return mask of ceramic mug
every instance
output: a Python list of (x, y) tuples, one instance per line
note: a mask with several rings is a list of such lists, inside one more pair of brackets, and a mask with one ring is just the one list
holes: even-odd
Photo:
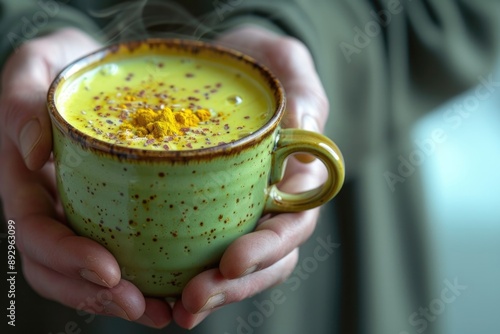
[[(53, 128), (53, 149), (58, 189), (68, 223), (77, 234), (90, 238), (103, 245), (114, 255), (122, 269), (122, 277), (129, 280), (147, 296), (178, 296), (187, 282), (200, 272), (216, 266), (226, 248), (237, 238), (252, 231), (264, 213), (296, 212), (320, 206), (333, 198), (339, 192), (344, 180), (344, 162), (338, 147), (328, 138), (320, 134), (299, 129), (281, 128), (280, 123), (285, 111), (285, 96), (281, 85), (272, 73), (252, 59), (236, 51), (197, 41), (152, 39), (109, 46), (80, 59), (66, 67), (53, 82), (48, 93), (48, 106)], [(243, 70), (257, 80), (272, 101), (272, 117), (256, 131), (231, 143), (194, 150), (155, 151), (114, 145), (85, 134), (62, 117), (56, 100), (66, 81), (76, 74), (119, 57), (123, 58), (146, 54), (154, 50), (164, 55), (174, 54), (220, 62)], [(328, 172), (327, 180), (317, 188), (298, 194), (286, 193), (276, 187), (284, 174), (285, 161), (290, 155), (304, 152), (313, 155), (322, 161)]]

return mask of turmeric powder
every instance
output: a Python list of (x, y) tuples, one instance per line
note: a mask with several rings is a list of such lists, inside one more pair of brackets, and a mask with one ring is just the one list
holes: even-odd
[(121, 130), (130, 131), (136, 135), (142, 137), (154, 138), (160, 140), (167, 136), (184, 135), (183, 129), (197, 126), (201, 122), (208, 121), (211, 117), (211, 112), (205, 109), (200, 109), (194, 112), (190, 109), (185, 109), (178, 111), (172, 111), (168, 106), (158, 110), (154, 110), (150, 108), (140, 108), (134, 111), (129, 115), (131, 120), (125, 120), (120, 127)]

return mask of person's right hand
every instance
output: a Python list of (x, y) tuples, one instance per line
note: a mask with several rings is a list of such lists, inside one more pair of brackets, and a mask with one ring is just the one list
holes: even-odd
[(120, 268), (115, 259), (104, 247), (89, 239), (77, 236), (66, 224), (56, 189), (53, 163), (50, 158), (52, 143), (50, 121), (46, 108), (46, 96), (50, 83), (63, 67), (77, 58), (98, 48), (99, 44), (84, 33), (74, 29), (67, 28), (27, 42), (11, 55), (2, 72), (0, 103), (0, 195), (2, 199), (6, 218), (15, 221), (16, 245), (21, 257), (24, 275), (31, 286), (41, 295), (70, 307), (93, 313), (113, 315), (154, 327), (165, 327), (171, 320), (171, 311), (166, 301), (146, 297), (131, 283), (121, 278)]

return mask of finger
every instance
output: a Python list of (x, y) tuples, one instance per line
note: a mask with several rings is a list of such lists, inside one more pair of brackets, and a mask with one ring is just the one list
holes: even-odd
[(121, 280), (114, 288), (103, 288), (80, 279), (75, 279), (69, 278), (32, 261), (29, 257), (23, 256), (22, 261), (24, 274), (27, 280), (34, 289), (42, 296), (48, 299), (54, 300), (62, 304), (86, 313), (117, 316), (127, 320), (138, 320), (144, 313), (146, 304), (143, 296), (139, 290), (131, 283), (125, 280)]
[(290, 193), (296, 193), (310, 190), (324, 183), (329, 173), (321, 160), (317, 159), (313, 162), (307, 164), (299, 163), (296, 160), (290, 159), (287, 164), (282, 180), (278, 185), (280, 190)]
[(49, 299), (55, 300), (60, 303), (69, 307), (75, 308), (79, 312), (83, 312), (93, 314), (110, 315), (119, 317), (128, 320), (133, 320), (138, 323), (155, 328), (162, 328), (169, 324), (172, 318), (170, 309), (166, 302), (158, 299), (149, 298), (145, 300), (142, 295), (133, 284), (127, 281), (123, 280), (116, 286), (110, 289), (100, 288), (94, 285), (81, 281), (70, 279), (30, 261), (29, 259), (23, 259), (23, 263), (26, 263), (24, 271), (27, 280), (34, 289), (41, 295)]
[[(16, 146), (21, 153), (28, 168), (35, 170), (41, 168), (49, 156), (52, 143), (50, 128), (50, 121), (45, 106), (45, 95), (46, 89), (42, 86), (37, 86), (35, 84), (23, 87), (22, 90), (12, 87), (7, 88), (3, 90), (0, 100), (1, 116), (1, 121), (4, 125), (2, 129), (16, 144)], [(32, 62), (27, 62), (27, 67), (32, 68), (36, 66)], [(20, 73), (21, 76), (26, 74)]]
[(30, 216), (16, 222), (16, 232), (18, 233), (17, 246), (23, 254), (39, 264), (73, 279), (83, 278), (90, 282), (106, 287), (115, 287), (120, 281), (121, 274), (120, 268), (112, 254), (99, 244), (87, 238), (78, 236), (66, 226), (48, 217)]
[(213, 310), (196, 313), (194, 314), (185, 309), (181, 301), (175, 303), (173, 310), (173, 318), (178, 325), (184, 328), (188, 329), (192, 329), (198, 325), (208, 316), (213, 312)]
[(43, 265), (69, 277), (76, 278), (82, 277), (94, 283), (108, 287), (115, 286), (119, 282), (121, 273), (118, 264), (112, 255), (102, 246), (92, 240), (77, 236), (65, 225), (54, 219), (58, 216), (54, 203), (54, 198), (37, 177), (43, 177), (42, 173), (33, 173), (24, 166), (18, 152), (6, 143), (2, 143), (2, 153), (6, 153), (9, 158), (5, 160), (0, 168), (0, 178), (2, 182), (1, 193), (5, 206), (5, 214), (16, 221), (17, 240), (17, 246), (24, 255)]
[(69, 62), (87, 52), (96, 48), (98, 44), (84, 34), (73, 29), (66, 29), (53, 34), (24, 44), (17, 51), (6, 63), (2, 75), (2, 93), (0, 99), (0, 122), (3, 126), (1, 132), (5, 133), (13, 141), (23, 157), (27, 167), (33, 171), (42, 167), (49, 157), (51, 149), (51, 134), (50, 121), (46, 108), (46, 96), (49, 85), (59, 71)]
[[(252, 272), (268, 267), (295, 248), (299, 246), (307, 240), (314, 231), (319, 213), (319, 208), (296, 213), (286, 213), (273, 216), (260, 222), (255, 231), (239, 238), (230, 245), (223, 255), (219, 265), (220, 271), (225, 277), (230, 279), (243, 276)], [(283, 182), (278, 185), (282, 191), (293, 193), (309, 190), (320, 184), (326, 173), (325, 169), (320, 160), (310, 164), (304, 164), (291, 160), (288, 165)]]
[(46, 164), (41, 170), (34, 172), (27, 169), (20, 154), (10, 139), (4, 137), (1, 143), (1, 147), (0, 154), (5, 157), (0, 166), (0, 181), (3, 187), (0, 187), (1, 195), (3, 199), (6, 213), (9, 217), (18, 218), (31, 215), (44, 215), (53, 217), (55, 212), (54, 207), (57, 196), (53, 164)]
[(56, 184), (56, 180), (55, 167), (52, 156), (51, 156), (46, 164), (38, 171), (39, 175), (38, 179), (43, 187), (44, 187), (56, 202), (57, 203), (59, 199), (59, 196)]
[(263, 222), (257, 227), (255, 232), (250, 233), (239, 238), (228, 247), (223, 256), (220, 262), (219, 268), (222, 275), (228, 279), (232, 279), (244, 276), (271, 266), (307, 240), (313, 232), (318, 214), (318, 209), (298, 213), (282, 214), (273, 217)]
[[(11, 157), (0, 167), (0, 179), (5, 187), (0, 188), (8, 191), (11, 196), (3, 196), (8, 202), (6, 207), (18, 223), (18, 246), (24, 259), (25, 272), (32, 272), (41, 267), (60, 275), (60, 279), (66, 278), (80, 283), (83, 287), (86, 283), (82, 279), (105, 286), (116, 286), (123, 283), (119, 281), (120, 276), (117, 266), (111, 279), (106, 279), (106, 271), (104, 274), (93, 258), (99, 259), (100, 265), (105, 267), (109, 271), (113, 269), (114, 258), (105, 250), (105, 254), (100, 253), (101, 246), (87, 239), (76, 237), (67, 227), (56, 221), (51, 221), (49, 229), (43, 227), (45, 220), (50, 220), (54, 212), (53, 199), (50, 193), (55, 191), (55, 183), (53, 167), (51, 163), (47, 163), (42, 170), (35, 172), (29, 171), (23, 164), (19, 154), (10, 141), (2, 141), (2, 155)], [(171, 311), (167, 304), (163, 301), (155, 299), (146, 299), (146, 311), (136, 322), (155, 328), (161, 328), (167, 325), (171, 320)], [(32, 281), (36, 290), (40, 290), (48, 298), (57, 300), (69, 306), (73, 306), (76, 302), (68, 300), (61, 300), (57, 295), (49, 295), (54, 291), (47, 288), (44, 283), (48, 284), (43, 275), (35, 274), (36, 284)], [(116, 316), (123, 316), (121, 309), (112, 305), (102, 312), (107, 313), (114, 311)], [(53, 242), (51, 238), (60, 238), (58, 242)], [(35, 241), (25, 241), (34, 237)], [(48, 232), (50, 236), (47, 240), (45, 237)], [(57, 273), (48, 268), (56, 269)], [(58, 283), (51, 280), (50, 284)], [(41, 217), (39, 220), (33, 217)], [(47, 248), (48, 244), (52, 249)]]
[(222, 306), (248, 298), (270, 287), (285, 281), (295, 268), (298, 258), (298, 249), (295, 250), (269, 268), (238, 279), (230, 280), (223, 277), (217, 269), (208, 270), (202, 273), (191, 280), (185, 288), (182, 297), (182, 301), (178, 301), (174, 307), (173, 316), (176, 323), (185, 328), (193, 328), (214, 310)]
[(172, 311), (168, 304), (164, 301), (159, 299), (153, 298), (145, 298), (146, 305), (144, 313), (136, 322), (147, 326), (160, 329), (165, 327), (171, 322), (172, 318)]

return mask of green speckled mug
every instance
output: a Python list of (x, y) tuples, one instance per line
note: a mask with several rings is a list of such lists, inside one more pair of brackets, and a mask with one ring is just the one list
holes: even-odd
[[(55, 79), (48, 92), (48, 107), (53, 127), (53, 147), (58, 189), (68, 222), (77, 234), (90, 238), (103, 245), (115, 256), (122, 269), (122, 276), (136, 285), (147, 296), (178, 296), (187, 282), (203, 270), (216, 266), (226, 248), (237, 238), (252, 231), (260, 217), (265, 213), (296, 212), (319, 206), (333, 198), (339, 192), (344, 180), (344, 165), (341, 153), (335, 144), (325, 136), (304, 130), (279, 128), (285, 108), (284, 92), (278, 80), (265, 68), (250, 58), (238, 52), (198, 41), (168, 40), (145, 40), (114, 45), (95, 52), (67, 66)], [(270, 117), (258, 128), (232, 141), (196, 149), (161, 150), (133, 147), (104, 140), (86, 133), (63, 117), (57, 96), (64, 93), (65, 83), (79, 73), (89, 71), (99, 65), (150, 53), (168, 57), (172, 55), (186, 59), (203, 59), (237, 69), (255, 80), (270, 103)], [(296, 153), (308, 153), (320, 159), (328, 171), (327, 182), (316, 188), (300, 194), (285, 193), (277, 188), (283, 174), (287, 157)]]

